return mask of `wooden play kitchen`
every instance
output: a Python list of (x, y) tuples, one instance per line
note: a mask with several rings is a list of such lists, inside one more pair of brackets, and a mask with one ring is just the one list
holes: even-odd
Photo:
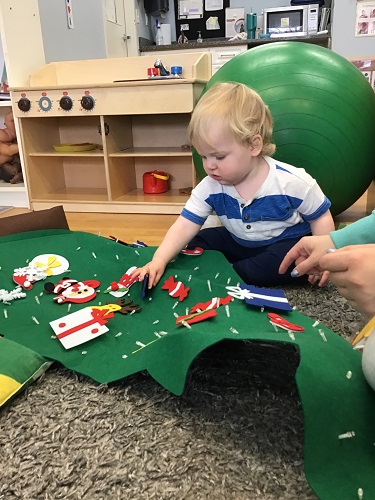
[[(166, 69), (176, 65), (182, 66), (182, 74), (179, 78), (159, 79), (148, 79), (147, 68), (154, 66), (155, 56), (50, 63), (31, 75), (29, 88), (12, 88), (13, 109), (20, 126), (20, 142), (24, 159), (30, 203), (33, 209), (42, 209), (62, 204), (66, 211), (85, 212), (179, 214), (188, 197), (187, 192), (197, 181), (187, 134), (187, 128), (191, 113), (211, 73), (211, 57), (209, 53), (192, 53), (179, 55), (167, 54), (161, 59)], [(163, 173), (152, 179), (143, 176), (155, 171)]]

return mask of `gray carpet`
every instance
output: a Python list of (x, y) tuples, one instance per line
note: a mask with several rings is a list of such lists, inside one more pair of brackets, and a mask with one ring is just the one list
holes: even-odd
[[(254, 499), (316, 499), (306, 480), (303, 469), (303, 418), (294, 378), (299, 361), (298, 351), (291, 345), (228, 341), (219, 344), (202, 353), (192, 364), (184, 394), (179, 397), (170, 394), (145, 373), (139, 373), (116, 384), (101, 386), (56, 364), (38, 381), (0, 412), (0, 499), (52, 500), (63, 499), (115, 500), (120, 499), (179, 499), (241, 500)], [(305, 314), (347, 337), (357, 330), (362, 320), (337, 293), (332, 285), (322, 289), (308, 285), (299, 288), (283, 287), (290, 302)]]

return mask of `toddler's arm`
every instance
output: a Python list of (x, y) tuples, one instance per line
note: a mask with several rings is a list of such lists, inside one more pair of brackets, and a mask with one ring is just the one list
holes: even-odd
[(311, 231), (313, 235), (326, 235), (335, 230), (334, 222), (330, 211), (328, 209), (323, 215), (313, 221), (310, 222)]
[(161, 244), (155, 252), (152, 261), (141, 268), (136, 269), (132, 274), (133, 278), (139, 276), (141, 281), (143, 280), (145, 275), (148, 274), (148, 288), (151, 288), (157, 284), (164, 272), (167, 265), (193, 238), (198, 232), (201, 226), (192, 222), (181, 216), (180, 216), (167, 232)]

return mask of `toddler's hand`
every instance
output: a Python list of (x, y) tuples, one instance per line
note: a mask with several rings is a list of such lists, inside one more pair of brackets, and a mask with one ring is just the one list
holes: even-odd
[(159, 259), (154, 258), (152, 261), (146, 264), (142, 267), (134, 270), (131, 276), (134, 277), (139, 277), (139, 280), (143, 282), (145, 275), (148, 275), (148, 289), (150, 289), (158, 283), (165, 270), (166, 264)]

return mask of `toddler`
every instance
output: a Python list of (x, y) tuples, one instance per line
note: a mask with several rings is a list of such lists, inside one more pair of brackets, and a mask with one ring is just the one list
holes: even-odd
[[(193, 190), (190, 197), (177, 220), (170, 228), (154, 255), (152, 261), (132, 273), (142, 280), (147, 273), (149, 277), (148, 288), (155, 286), (163, 274), (168, 263), (186, 246), (190, 249), (197, 247), (221, 252), (244, 282), (258, 286), (277, 285), (297, 281), (288, 274), (280, 275), (278, 271), (280, 264), (287, 253), (302, 237), (308, 234), (319, 235), (327, 234), (334, 229), (329, 202), (315, 180), (304, 170), (271, 158), (276, 146), (272, 143), (272, 119), (269, 109), (255, 91), (240, 83), (218, 83), (210, 88), (201, 98), (194, 109), (188, 129), (191, 142), (202, 158), (204, 170), (208, 174)], [(214, 211), (223, 225), (200, 230), (206, 219)]]

